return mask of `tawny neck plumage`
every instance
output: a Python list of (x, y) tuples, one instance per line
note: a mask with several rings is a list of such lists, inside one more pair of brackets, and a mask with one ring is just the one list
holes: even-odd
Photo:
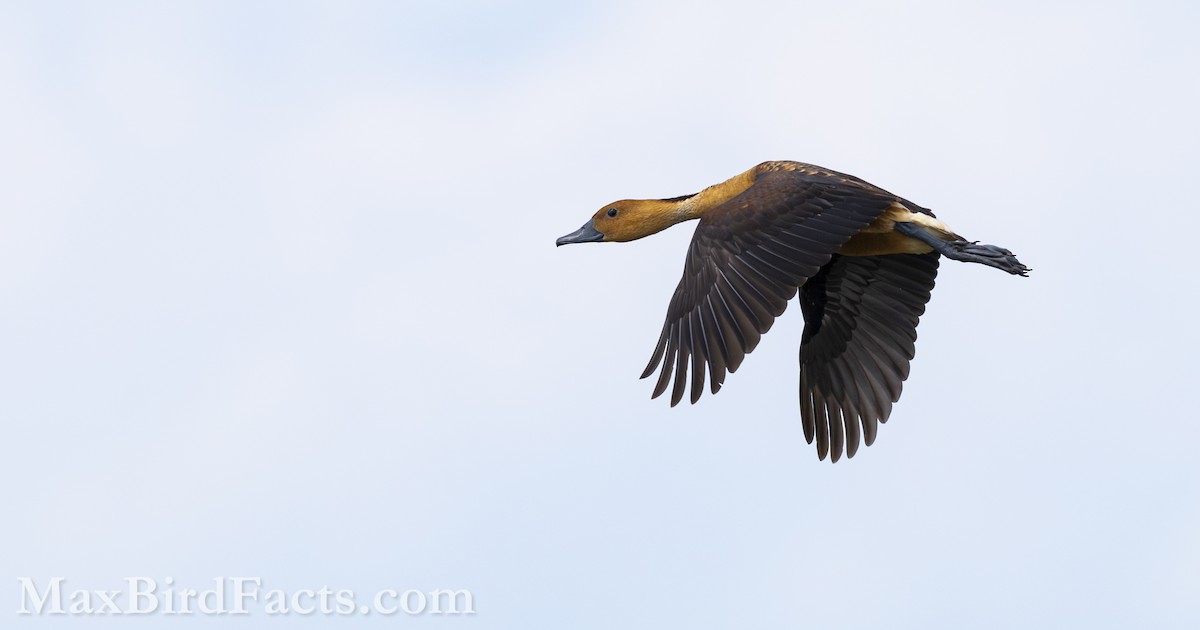
[(755, 167), (718, 184), (708, 187), (696, 194), (679, 201), (677, 211), (685, 216), (684, 220), (702, 217), (706, 212), (726, 202), (744, 191), (753, 184), (758, 174), (759, 167)]

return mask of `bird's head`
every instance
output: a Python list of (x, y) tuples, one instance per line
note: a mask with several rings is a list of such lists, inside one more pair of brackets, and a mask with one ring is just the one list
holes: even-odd
[(596, 212), (591, 219), (578, 230), (557, 239), (556, 245), (603, 241), (622, 242), (638, 239), (658, 232), (682, 221), (696, 217), (688, 213), (687, 197), (668, 200), (623, 200), (608, 204)]

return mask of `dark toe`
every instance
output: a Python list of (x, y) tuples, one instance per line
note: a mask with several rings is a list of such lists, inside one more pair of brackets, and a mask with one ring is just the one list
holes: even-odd
[(959, 241), (951, 244), (959, 252), (963, 259), (970, 260), (998, 268), (1011, 274), (1025, 276), (1031, 270), (1020, 262), (1011, 251), (1001, 247), (973, 242)]

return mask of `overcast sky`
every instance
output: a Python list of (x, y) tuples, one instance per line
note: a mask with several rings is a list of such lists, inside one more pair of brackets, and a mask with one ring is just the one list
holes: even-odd
[[(259, 576), (265, 589), (471, 589), (476, 616), (248, 616), (239, 627), (658, 628), (1197, 627), (1200, 623), (1200, 419), (1190, 398), (1197, 374), (1196, 175), (1200, 162), (1200, 11), (1189, 2), (868, 3), (844, 2), (530, 2), (2, 3), (0, 27), (0, 463), (6, 482), (0, 625), (19, 627), (225, 627), (228, 617), (20, 618), (18, 577), (66, 576), (65, 589), (118, 589), (132, 575), (204, 590), (216, 576)], [(1034, 271), (1028, 279), (944, 260), (903, 397), (872, 447), (832, 466), (803, 441), (797, 399), (800, 311), (794, 304), (717, 396), (672, 409), (637, 377), (651, 353), (683, 264), (691, 223), (635, 243), (554, 247), (554, 242), (613, 199), (669, 197), (694, 192), (769, 159), (797, 159), (852, 173), (929, 207), (964, 236), (1013, 249)]]

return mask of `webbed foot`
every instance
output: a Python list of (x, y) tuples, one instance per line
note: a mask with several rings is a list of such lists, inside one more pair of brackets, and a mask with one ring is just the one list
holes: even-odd
[(1031, 269), (1022, 264), (1011, 251), (1001, 247), (976, 242), (958, 241), (946, 242), (947, 250), (943, 252), (947, 257), (965, 262), (975, 262), (994, 267), (1015, 275), (1026, 276)]

